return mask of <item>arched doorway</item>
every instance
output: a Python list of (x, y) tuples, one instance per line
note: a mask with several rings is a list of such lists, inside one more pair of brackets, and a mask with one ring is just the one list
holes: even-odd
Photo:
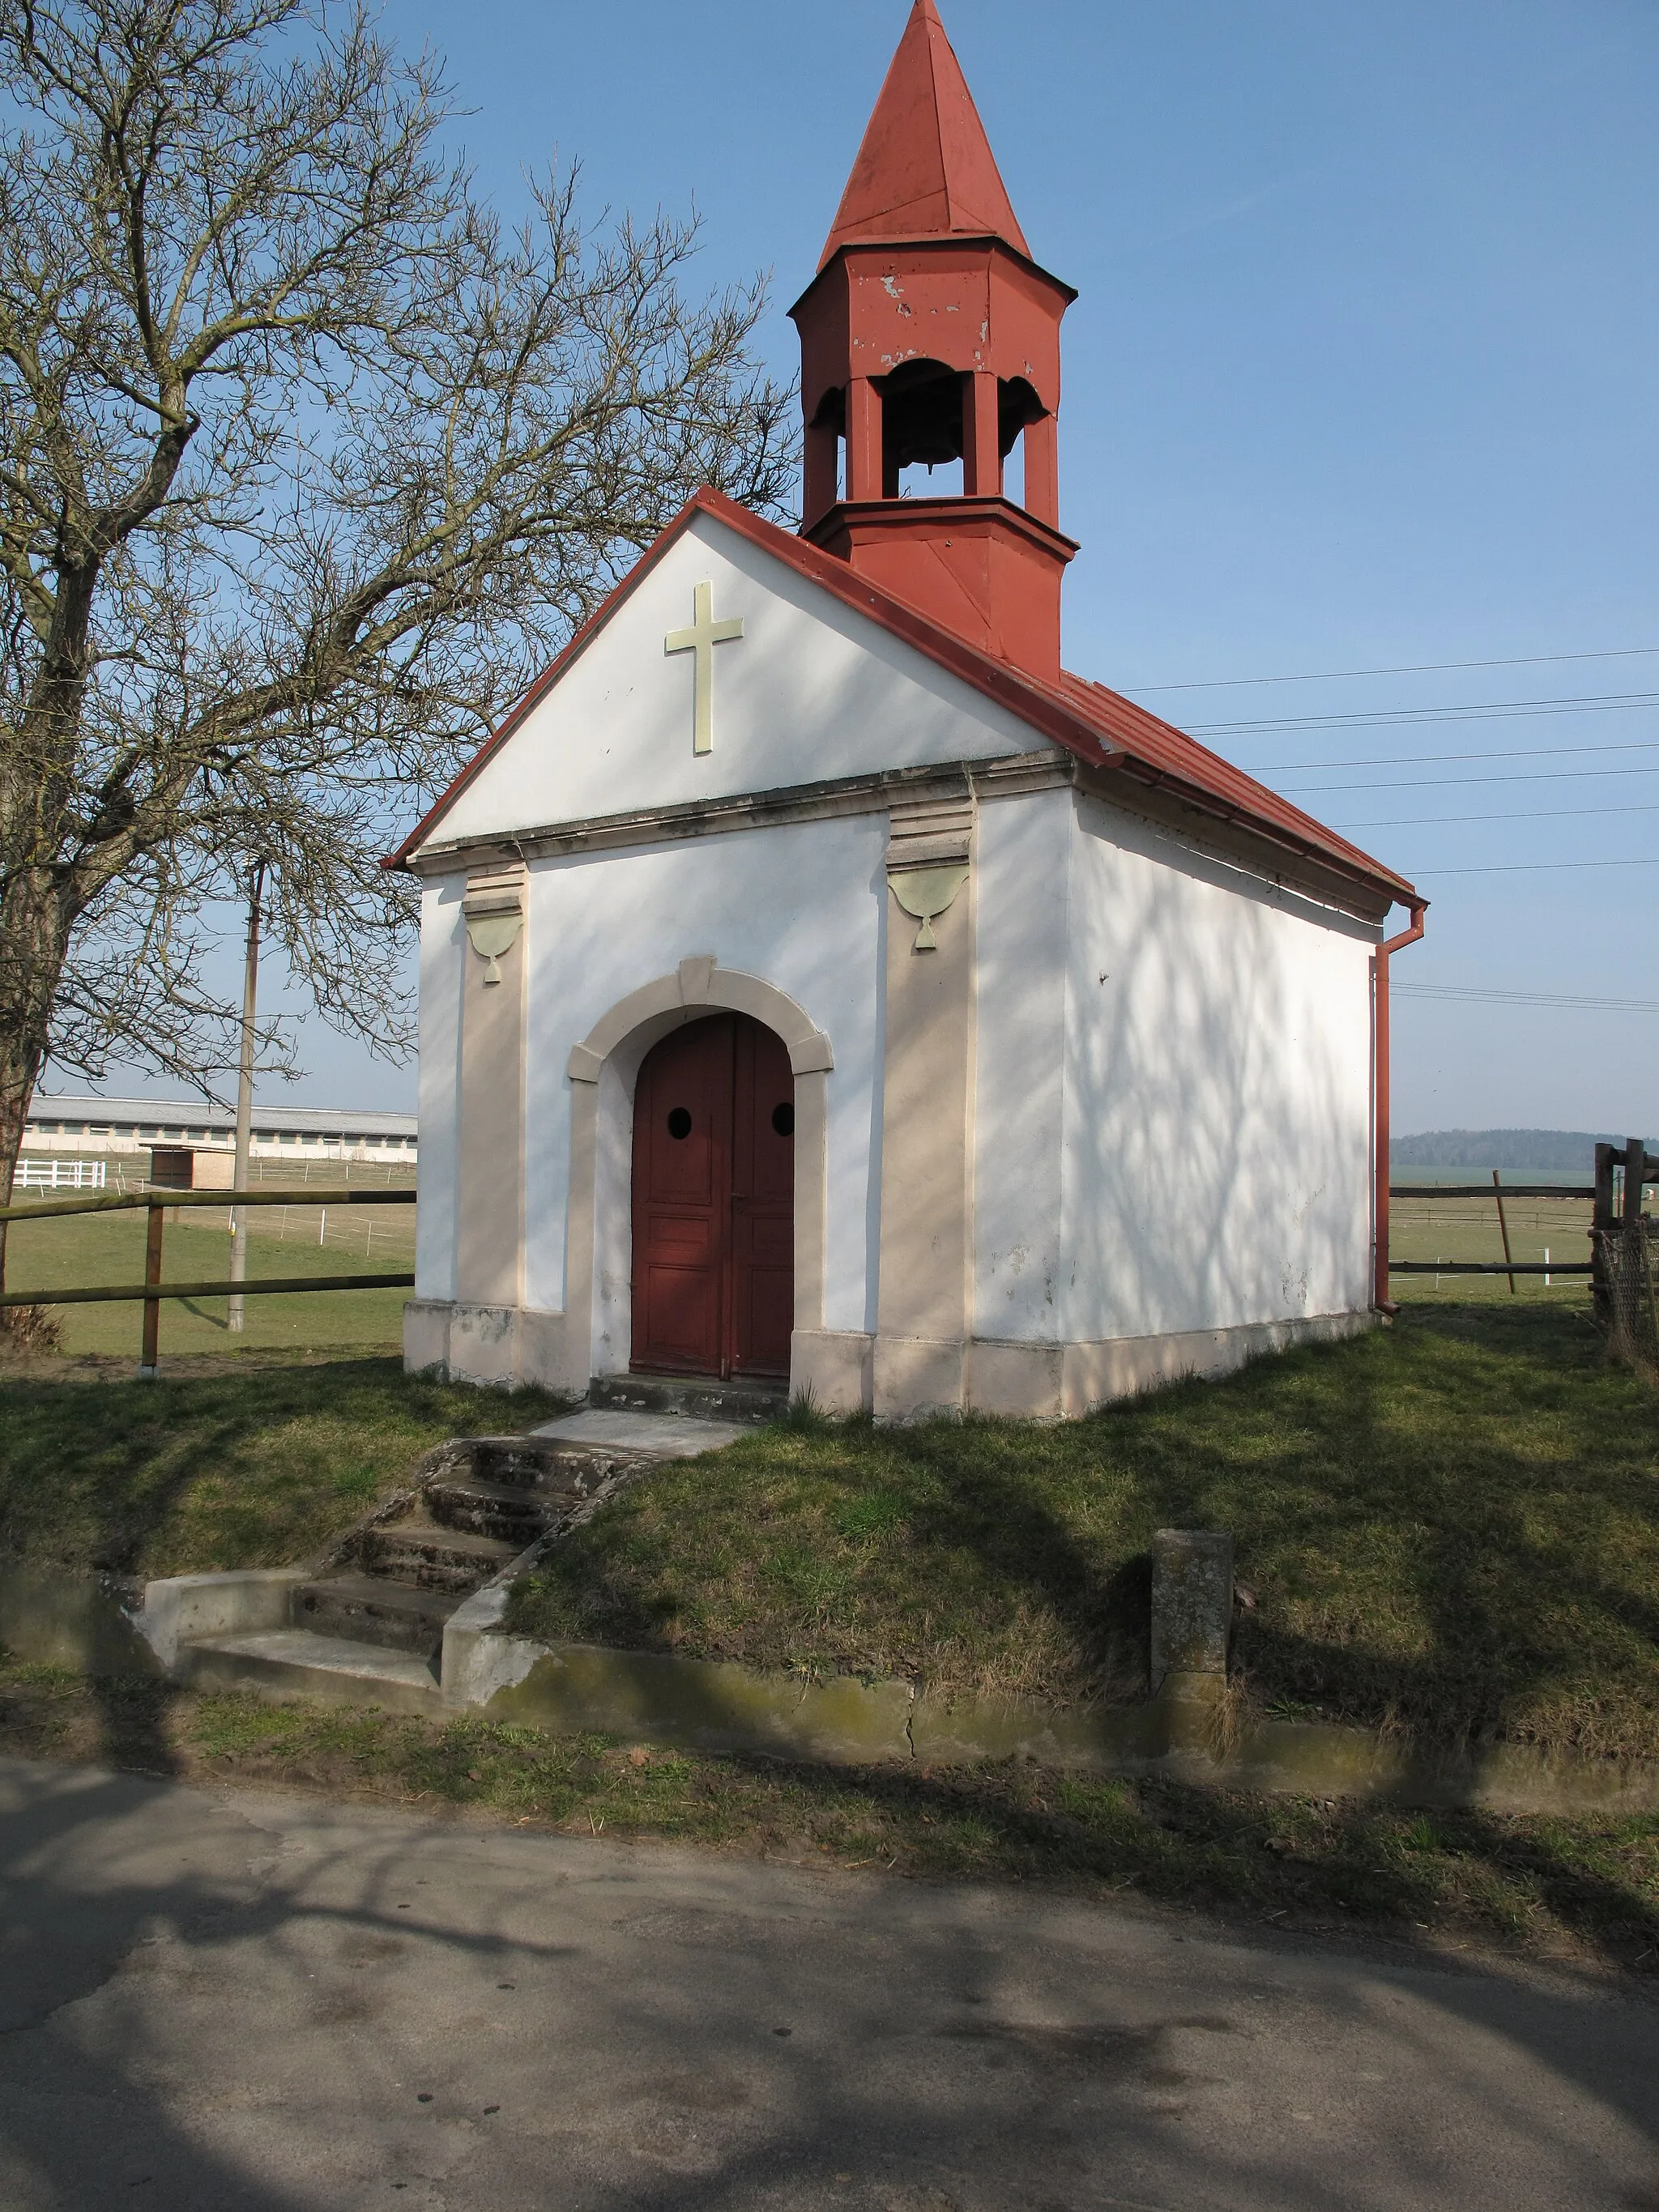
[(793, 1316), (793, 1169), (794, 1081), (787, 1051), (778, 1036), (744, 1014), (725, 1012), (679, 1026), (653, 1047), (640, 1067), (635, 1090), (633, 1149), (632, 1367), (637, 1371), (787, 1376)]

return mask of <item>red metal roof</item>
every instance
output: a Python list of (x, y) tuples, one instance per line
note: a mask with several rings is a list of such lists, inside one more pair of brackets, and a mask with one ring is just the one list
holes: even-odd
[(432, 834), (460, 793), (504, 744), (588, 643), (699, 514), (707, 514), (791, 567), (1091, 765), (1120, 769), (1142, 783), (1167, 787), (1224, 819), (1236, 820), (1408, 904), (1416, 896), (1409, 882), (1182, 732), (1107, 687), (1066, 672), (1053, 687), (985, 654), (925, 614), (854, 573), (846, 563), (764, 520), (710, 487), (699, 490), (516, 705), (384, 866), (402, 868)]
[(916, 0), (871, 116), (818, 267), (822, 269), (843, 245), (890, 239), (994, 234), (1030, 257), (961, 68), (932, 0)]
[(1062, 671), (1060, 687), (1120, 752), (1120, 763), (1145, 781), (1183, 787), (1259, 828), (1284, 833), (1296, 842), (1379, 884), (1392, 888), (1404, 903), (1416, 895), (1410, 882), (1188, 735), (1124, 696), (1096, 682)]

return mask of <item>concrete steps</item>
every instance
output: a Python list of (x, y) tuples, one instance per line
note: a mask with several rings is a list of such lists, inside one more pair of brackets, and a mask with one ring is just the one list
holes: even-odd
[(428, 1494), (428, 1510), (447, 1528), (507, 1547), (510, 1555), (536, 1541), (550, 1523), (569, 1510), (568, 1502), (526, 1487), (465, 1477), (444, 1478)]
[(199, 1688), (252, 1689), (269, 1698), (306, 1697), (332, 1704), (378, 1706), (390, 1711), (434, 1713), (441, 1709), (441, 1689), (432, 1665), (417, 1655), (297, 1628), (286, 1628), (192, 1640), (180, 1650), (177, 1676)]
[(468, 1595), (486, 1579), (507, 1565), (522, 1547), (500, 1536), (414, 1517), (365, 1532), (358, 1555), (368, 1572), (422, 1588)]
[(206, 1686), (413, 1711), (440, 1711), (441, 1657), (446, 1626), (458, 1608), (532, 1547), (567, 1525), (574, 1514), (647, 1469), (730, 1443), (782, 1409), (781, 1396), (751, 1386), (674, 1382), (672, 1395), (686, 1402), (645, 1407), (638, 1401), (580, 1412), (526, 1435), (459, 1439), (432, 1452), (416, 1468), (413, 1488), (385, 1516), (359, 1525), (317, 1571), (222, 1577), (244, 1596), (220, 1589), (212, 1632), (182, 1636), (175, 1668), (179, 1677)]
[(441, 1644), (445, 1622), (465, 1595), (413, 1585), (387, 1577), (342, 1575), (297, 1585), (293, 1596), (292, 1626), (321, 1636), (413, 1653), (428, 1661)]
[(459, 1605), (617, 1474), (618, 1455), (529, 1436), (464, 1439), (434, 1454), (415, 1497), (396, 1515), (360, 1530), (328, 1571), (295, 1585), (290, 1605), (291, 1627), (338, 1643), (410, 1654), (435, 1668), (446, 1622)]
[(436, 1710), (444, 1626), (466, 1600), (586, 1504), (666, 1455), (623, 1448), (610, 1441), (532, 1435), (459, 1439), (429, 1455), (418, 1468), (416, 1486), (397, 1510), (355, 1530), (322, 1570), (287, 1581), (283, 1626), (243, 1618), (232, 1632), (195, 1636), (180, 1646), (181, 1670), (187, 1679), (222, 1688), (240, 1684), (268, 1695), (308, 1694), (342, 1703), (373, 1703), (398, 1710)]
[(706, 1377), (629, 1373), (624, 1376), (596, 1376), (590, 1380), (588, 1402), (591, 1408), (674, 1416), (708, 1422), (761, 1425), (781, 1417), (788, 1406), (786, 1383), (738, 1378), (723, 1381)]

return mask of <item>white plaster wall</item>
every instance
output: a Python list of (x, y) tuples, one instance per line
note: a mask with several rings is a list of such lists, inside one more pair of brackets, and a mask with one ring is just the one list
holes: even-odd
[(1064, 1278), (1061, 1139), (1065, 1071), (1069, 875), (1074, 831), (1072, 793), (1061, 789), (987, 802), (978, 811), (975, 894), (976, 966), (975, 1334), (1000, 1340), (1054, 1341), (1060, 1335), (1060, 1305)]
[(462, 908), (465, 879), (459, 875), (430, 879), (422, 885), (420, 933), (418, 1105), (420, 1146), (416, 1262), (416, 1297), (445, 1300), (454, 1297), (456, 1204), (458, 1186), (461, 985), (465, 946)]
[[(828, 1082), (828, 1202), (825, 1327), (855, 1331), (874, 1328), (878, 1091), (886, 817), (872, 814), (615, 852), (532, 861), (529, 870), (526, 1304), (543, 1310), (563, 1310), (570, 1146), (569, 1052), (621, 999), (693, 956), (714, 953), (720, 966), (758, 975), (793, 998), (831, 1041), (836, 1063)], [(601, 1217), (596, 1224), (596, 1307), (603, 1330), (612, 1332), (626, 1294), (628, 1159), (610, 1158), (602, 1138)], [(630, 1096), (639, 1054), (619, 1053), (607, 1079)], [(619, 1097), (601, 1086), (601, 1130), (617, 1122)], [(611, 1359), (625, 1358), (625, 1346), (610, 1345)]]
[(1376, 931), (1194, 854), (1138, 819), (1080, 796), (1074, 802), (1069, 897), (1070, 930), (1062, 1130), (1064, 1337), (1088, 1341), (1362, 1310), (1370, 1302), (1371, 1150), (1370, 957)]
[[(1042, 742), (1028, 726), (771, 555), (711, 518), (701, 516), (629, 596), (434, 830), (443, 841), (951, 759), (993, 757), (1035, 750)], [(693, 754), (693, 655), (665, 653), (666, 632), (691, 624), (695, 584), (712, 581), (715, 618), (742, 617), (744, 637), (714, 648), (714, 750)]]

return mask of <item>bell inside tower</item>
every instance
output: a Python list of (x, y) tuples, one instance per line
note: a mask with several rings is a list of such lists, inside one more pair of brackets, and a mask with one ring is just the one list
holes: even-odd
[[(960, 462), (963, 455), (964, 398), (962, 377), (939, 362), (919, 358), (905, 363), (877, 382), (881, 398), (882, 496), (890, 498), (900, 496), (907, 471), (918, 468), (931, 474), (943, 465)], [(928, 489), (948, 491), (951, 487), (929, 485)]]
[[(970, 411), (975, 398), (975, 379), (933, 359), (916, 359), (872, 381), (880, 401), (878, 415), (879, 459), (871, 476), (879, 477), (881, 498), (951, 495), (970, 489), (962, 467), (970, 453)], [(971, 488), (1026, 506), (1024, 436), (1028, 428), (1043, 421), (1047, 411), (1028, 380), (1017, 377), (996, 380), (995, 480)], [(807, 431), (809, 483), (806, 506), (809, 521), (847, 495), (846, 391), (833, 386), (824, 393)], [(940, 470), (951, 471), (943, 482), (934, 478)]]

